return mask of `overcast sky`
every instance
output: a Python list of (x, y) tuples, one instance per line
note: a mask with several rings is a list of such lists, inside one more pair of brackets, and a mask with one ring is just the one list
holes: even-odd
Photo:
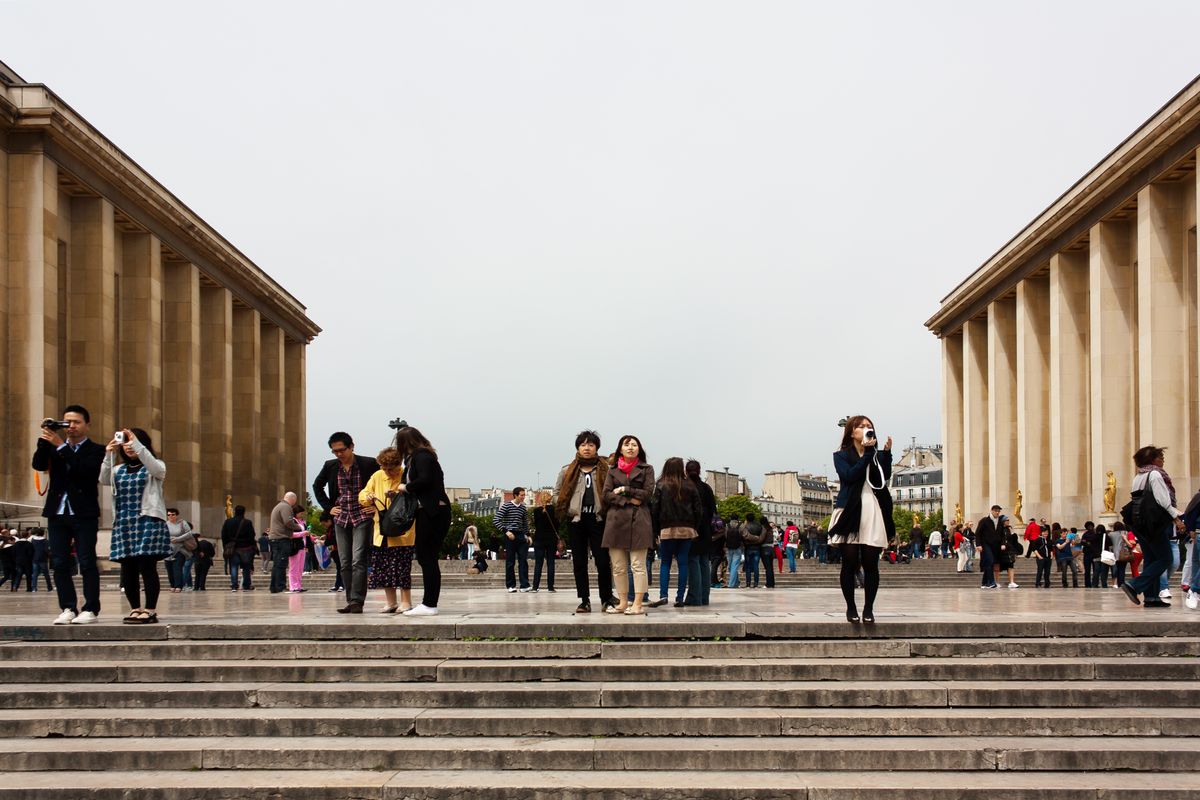
[(871, 413), (882, 435), (940, 441), (940, 346), (922, 326), (943, 296), (1200, 72), (1200, 3), (1186, 2), (920, 3), (701, 2), (244, 2), (0, 2), (0, 58), (28, 80), (46, 84), (302, 301), (323, 332), (308, 350), (308, 472), (316, 473), (330, 431), (346, 428), (371, 455), (388, 440), (387, 420), (400, 415), (421, 428), (439, 449), (449, 485), (476, 487), (552, 481), (581, 427), (598, 429), (608, 450), (622, 433), (639, 434), (656, 467), (675, 454), (747, 475), (756, 491), (768, 469), (827, 470), (845, 413)]

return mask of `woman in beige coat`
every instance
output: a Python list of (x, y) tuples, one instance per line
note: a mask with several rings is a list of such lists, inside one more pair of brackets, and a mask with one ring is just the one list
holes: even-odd
[[(619, 600), (618, 606), (606, 609), (606, 613), (645, 614), (642, 601), (648, 586), (645, 557), (653, 542), (653, 530), (650, 502), (656, 484), (654, 470), (646, 461), (646, 454), (637, 436), (628, 435), (621, 437), (606, 478), (603, 494), (606, 515), (602, 546), (608, 549), (612, 565), (613, 589)], [(627, 574), (631, 568), (633, 573), (634, 591), (632, 598), (627, 596)]]

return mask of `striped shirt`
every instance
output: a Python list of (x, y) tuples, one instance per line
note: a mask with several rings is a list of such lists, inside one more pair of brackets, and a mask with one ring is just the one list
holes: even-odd
[(495, 527), (502, 532), (529, 536), (529, 526), (525, 507), (510, 501), (506, 501), (496, 511), (493, 520)]

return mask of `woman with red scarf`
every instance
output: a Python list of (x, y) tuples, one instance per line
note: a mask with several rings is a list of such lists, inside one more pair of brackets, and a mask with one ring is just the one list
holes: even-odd
[[(645, 561), (646, 554), (653, 542), (653, 527), (649, 503), (656, 484), (654, 470), (646, 461), (646, 454), (637, 436), (628, 435), (621, 437), (617, 451), (613, 455), (604, 486), (603, 498), (606, 515), (602, 546), (608, 549), (612, 566), (613, 588), (618, 598), (618, 605), (605, 609), (606, 613), (633, 615), (644, 615), (643, 601), (648, 585)], [(629, 570), (633, 573), (634, 591), (632, 597), (626, 596)]]

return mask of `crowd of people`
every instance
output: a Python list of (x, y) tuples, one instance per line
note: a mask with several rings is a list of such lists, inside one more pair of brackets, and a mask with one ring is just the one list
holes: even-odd
[[(888, 482), (891, 476), (891, 439), (880, 445), (869, 417), (849, 417), (833, 461), (841, 484), (827, 530), (777, 524), (755, 513), (722, 517), (698, 461), (668, 457), (657, 475), (638, 436), (622, 435), (612, 455), (600, 456), (601, 436), (587, 429), (576, 436), (574, 458), (559, 471), (553, 492), (542, 492), (527, 514), (524, 487), (517, 487), (492, 520), (504, 539), (505, 583), (509, 593), (539, 591), (545, 573), (547, 591), (555, 592), (555, 556), (570, 546), (578, 614), (590, 614), (594, 595), (602, 612), (636, 617), (671, 602), (677, 607), (709, 605), (713, 588), (775, 588), (775, 572), (794, 571), (805, 557), (837, 564), (848, 622), (873, 624), (881, 557), (890, 561), (957, 556), (959, 573), (980, 569), (982, 589), (1017, 588), (1014, 569), (1021, 555), (1036, 562), (1035, 588), (1049, 588), (1056, 567), (1061, 585), (1090, 588), (1120, 587), (1133, 603), (1153, 608), (1170, 605), (1169, 572), (1181, 568), (1188, 607), (1200, 606), (1195, 586), (1196, 547), (1185, 544), (1200, 524), (1200, 492), (1185, 511), (1179, 510), (1161, 448), (1144, 447), (1133, 456), (1138, 470), (1131, 501), (1111, 529), (1087, 521), (1082, 531), (1032, 519), (1020, 537), (998, 504), (978, 523), (933, 530), (927, 539), (915, 524), (906, 547), (898, 543)], [(393, 443), (373, 457), (356, 455), (352, 436), (339, 430), (327, 439), (333, 457), (324, 463), (312, 486), (324, 532), (310, 531), (305, 508), (289, 490), (271, 510), (267, 529), (259, 536), (243, 505), (233, 508), (220, 533), (221, 553), (232, 591), (254, 591), (252, 577), (258, 558), (270, 571), (270, 592), (303, 592), (303, 575), (332, 564), (338, 578), (331, 592), (346, 591), (340, 614), (362, 614), (369, 590), (384, 592), (383, 614), (437, 615), (441, 581), (438, 554), (450, 528), (450, 506), (436, 449), (417, 429), (400, 422)], [(143, 428), (123, 428), (104, 446), (90, 440), (88, 410), (72, 404), (59, 421), (45, 420), (32, 463), (50, 476), (45, 505), (46, 529), (0, 532), (3, 583), (36, 591), (41, 578), (59, 594), (58, 624), (87, 624), (101, 613), (96, 548), (101, 485), (112, 493), (113, 525), (109, 559), (120, 565), (121, 588), (129, 604), (128, 625), (158, 622), (159, 562), (165, 563), (170, 592), (204, 591), (217, 549), (165, 502), (166, 467)], [(476, 529), (468, 527), (460, 542), (474, 574), (489, 569)], [(412, 562), (422, 570), (422, 602), (412, 603)], [(651, 599), (649, 574), (658, 561), (657, 598)], [(80, 575), (84, 602), (79, 604), (73, 575)], [(855, 597), (860, 587), (865, 594), (861, 615)], [(595, 595), (588, 560), (596, 565)]]

